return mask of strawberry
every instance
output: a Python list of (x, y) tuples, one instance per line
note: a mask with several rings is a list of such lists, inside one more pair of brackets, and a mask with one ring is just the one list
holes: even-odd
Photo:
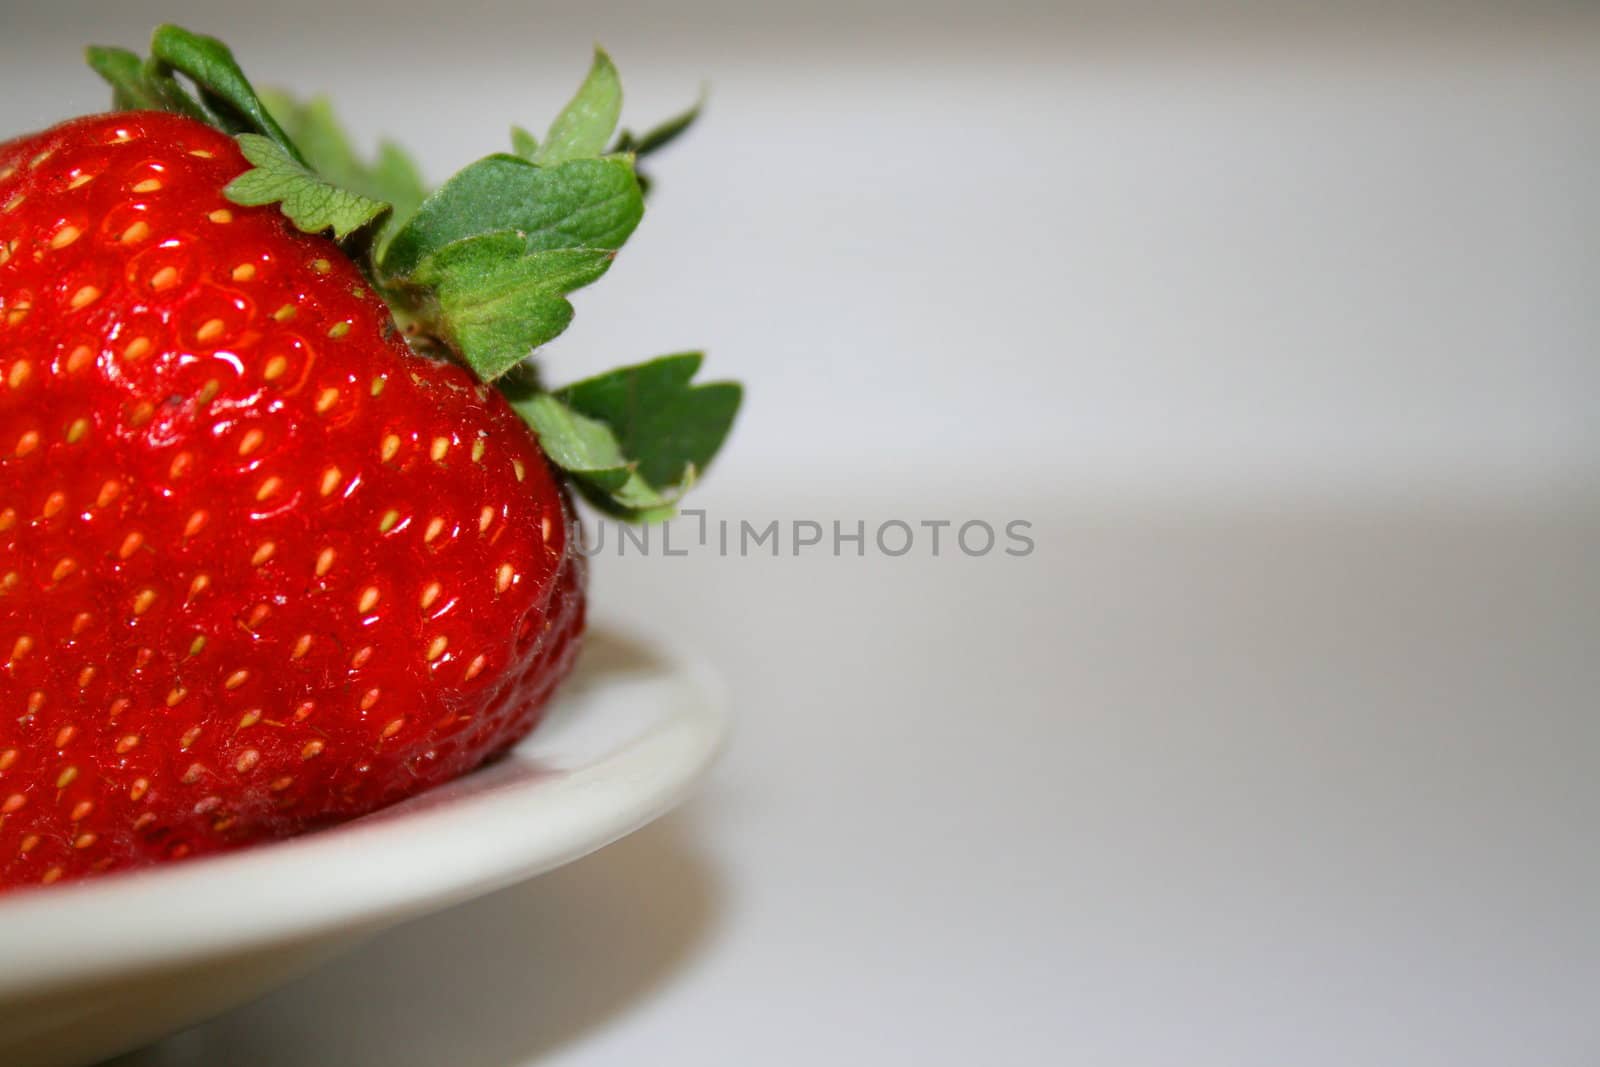
[(604, 53), (541, 145), (517, 130), (518, 153), (486, 157), (428, 195), (397, 148), (367, 167), (348, 150), (324, 105), (263, 104), (220, 42), (163, 26), (147, 61), (112, 49), (90, 52), (122, 108), (0, 146), (0, 890), (229, 849), (354, 817), (467, 772), (532, 730), (580, 647), (586, 569), (572, 491), (610, 514), (639, 521), (663, 517), (722, 443), (740, 399), (736, 385), (690, 385), (698, 354), (666, 357), (551, 392), (527, 357), (571, 320), (566, 294), (602, 275), (643, 209), (636, 159), (688, 123), (612, 142), (620, 91)]

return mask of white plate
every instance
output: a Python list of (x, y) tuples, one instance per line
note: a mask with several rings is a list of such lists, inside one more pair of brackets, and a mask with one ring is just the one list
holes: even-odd
[(568, 863), (642, 826), (671, 808), (711, 763), (728, 731), (720, 686), (704, 671), (650, 641), (595, 628), (573, 677), (564, 687), (546, 722), (506, 758), (443, 788), (335, 829), (238, 853), (72, 885), (0, 896), (0, 1065), (30, 1067), (83, 1064), (142, 1044), (265, 992), (379, 930)]

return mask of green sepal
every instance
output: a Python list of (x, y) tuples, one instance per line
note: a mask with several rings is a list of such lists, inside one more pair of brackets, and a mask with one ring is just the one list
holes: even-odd
[(306, 233), (319, 233), (331, 229), (337, 239), (342, 240), (370, 223), (390, 209), (390, 205), (328, 182), (291, 157), (276, 143), (261, 135), (241, 134), (238, 138), (241, 150), (253, 167), (227, 186), (223, 193), (234, 203), (245, 206), (256, 206), (276, 203), (295, 226)]
[(210, 124), (218, 121), (163, 68), (152, 60), (141, 59), (136, 53), (120, 48), (91, 46), (85, 50), (87, 62), (113, 89), (113, 108), (120, 110), (160, 110), (173, 112)]
[(327, 182), (392, 207), (374, 241), (376, 255), (381, 253), (389, 239), (425, 199), (427, 190), (416, 162), (401, 148), (389, 140), (380, 142), (377, 158), (370, 164), (359, 157), (327, 98), (319, 96), (304, 102), (280, 91), (263, 90), (260, 95), (267, 108), (300, 150), (310, 169)]
[(601, 249), (557, 249), (526, 254), (524, 236), (512, 231), (467, 238), (431, 254), (400, 284), (422, 288), (427, 294), (418, 313), (430, 330), (440, 335), (484, 382), (494, 381), (527, 357), (533, 349), (562, 333), (574, 315), (565, 295), (600, 278), (609, 267), (615, 253)]
[(743, 395), (737, 383), (690, 384), (702, 361), (701, 353), (684, 353), (659, 358), (580, 381), (551, 393), (533, 391), (517, 383), (505, 389), (513, 406), (535, 430), (552, 462), (571, 475), (585, 496), (608, 513), (643, 523), (671, 516), (678, 502), (713, 459), (729, 433)]
[(706, 100), (706, 94), (703, 88), (701, 95), (692, 106), (683, 112), (666, 120), (638, 136), (627, 129), (623, 129), (607, 154), (630, 153), (637, 157), (644, 157), (672, 143), (692, 126), (702, 114)]
[(591, 504), (610, 515), (634, 522), (664, 521), (676, 512), (676, 499), (663, 496), (639, 476), (622, 453), (612, 430), (604, 423), (575, 412), (553, 394), (534, 391), (512, 400), (513, 406), (536, 433), (548, 459), (570, 477), (574, 485)]
[(574, 478), (572, 483), (581, 497), (597, 510), (616, 519), (636, 525), (647, 525), (669, 521), (679, 513), (679, 497), (659, 503), (629, 504), (627, 494), (615, 494), (602, 491), (580, 478)]
[(113, 91), (113, 107), (117, 110), (154, 110), (163, 108), (163, 102), (145, 81), (142, 61), (138, 55), (126, 49), (90, 45), (86, 50), (86, 59), (91, 68), (109, 84)]
[(597, 158), (603, 153), (619, 122), (622, 100), (622, 89), (616, 68), (604, 50), (596, 47), (590, 70), (577, 92), (552, 123), (543, 142), (536, 148), (533, 161), (545, 166), (553, 166), (573, 160)]
[(608, 493), (619, 491), (634, 475), (611, 430), (605, 424), (574, 412), (551, 393), (532, 392), (514, 399), (512, 404), (539, 435), (545, 452), (554, 464), (570, 474), (582, 478)]
[(159, 86), (173, 81), (171, 71), (182, 73), (195, 83), (200, 95), (200, 103), (222, 128), (233, 134), (252, 133), (269, 139), (287, 156), (303, 166), (306, 162), (294, 144), (263, 104), (227, 46), (217, 39), (197, 34), (173, 25), (162, 25), (153, 34), (150, 60), (146, 63), (147, 76)]
[(633, 231), (643, 215), (643, 199), (631, 167), (626, 159), (577, 160), (555, 167), (543, 167), (509, 154), (494, 154), (468, 166), (426, 199), (390, 242), (379, 265), (384, 274), (408, 276), (425, 257), (448, 245), (473, 236), (508, 231), (524, 233), (527, 252), (568, 248), (618, 249)]
[(538, 142), (534, 135), (521, 126), (512, 126), (511, 131), (511, 142), (514, 155), (531, 162), (535, 161), (538, 151)]
[(742, 388), (735, 383), (721, 382), (690, 385), (703, 360), (702, 353), (692, 352), (661, 357), (592, 377), (558, 390), (556, 395), (577, 412), (611, 425), (625, 454), (633, 458), (638, 472), (650, 485), (663, 489), (691, 482), (707, 467), (727, 437), (742, 398)]
[(381, 256), (395, 233), (408, 221), (427, 196), (427, 188), (419, 167), (409, 153), (392, 140), (379, 141), (377, 158), (367, 171), (366, 178), (369, 183), (370, 195), (388, 202), (392, 205), (392, 212), (385, 219), (377, 236), (374, 248), (374, 258)]

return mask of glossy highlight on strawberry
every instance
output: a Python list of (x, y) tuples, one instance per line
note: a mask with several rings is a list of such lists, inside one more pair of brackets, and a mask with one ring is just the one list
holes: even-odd
[(573, 660), (583, 622), (584, 565), (570, 496), (527, 427), (499, 392), (457, 365), (416, 354), (398, 334), (388, 306), (333, 240), (296, 231), (278, 210), (230, 203), (222, 191), (249, 167), (234, 139), (188, 117), (139, 111), (82, 119), (0, 148), (0, 890), (223, 849), (361, 814), (469, 770), (528, 731)]

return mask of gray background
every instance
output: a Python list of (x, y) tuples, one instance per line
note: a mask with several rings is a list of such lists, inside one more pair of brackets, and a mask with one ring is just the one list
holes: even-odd
[(703, 344), (714, 371), (748, 381), (746, 417), (699, 499), (715, 521), (1029, 520), (1038, 550), (1020, 559), (917, 548), (904, 558), (805, 555), (600, 559), (595, 596), (608, 619), (652, 618), (722, 666), (736, 694), (742, 733), (707, 791), (673, 818), (562, 872), (398, 931), (268, 999), (122, 1062), (127, 1067), (225, 1063), (488, 1067), (669, 1063), (1590, 1065), (1600, 1061), (1600, 775), (1600, 419), (1600, 198), (1600, 16), (1590, 4), (1175, 5), (826, 2), (822, 4), (214, 3), (4, 5), (0, 129), (20, 130), (100, 106), (104, 95), (74, 58), (85, 39), (136, 45), (160, 17), (226, 35), (262, 79), (335, 93), (352, 128), (401, 134), (435, 177), (501, 143), (509, 121), (539, 127), (575, 82), (597, 37), (619, 61), (635, 121), (648, 124), (713, 83), (704, 127), (662, 159), (651, 217), (545, 361), (558, 381), (622, 360)]

